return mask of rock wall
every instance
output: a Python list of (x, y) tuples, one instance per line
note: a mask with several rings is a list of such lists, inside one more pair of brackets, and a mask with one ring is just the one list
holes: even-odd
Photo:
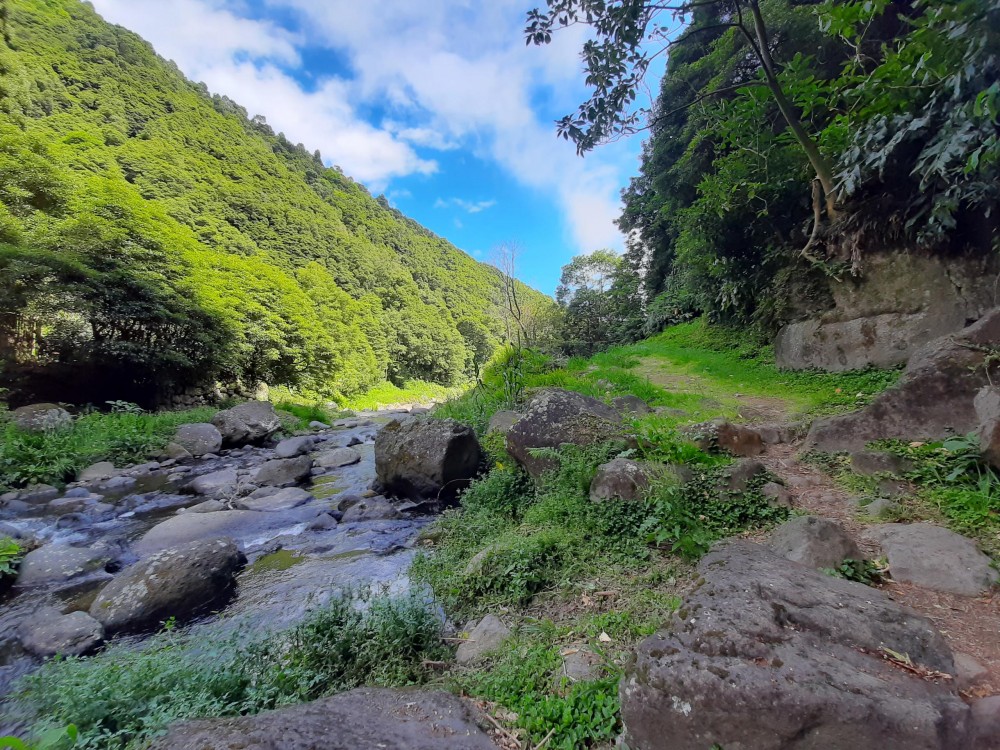
[(216, 405), (228, 399), (266, 401), (269, 397), (269, 390), (267, 384), (246, 385), (237, 381), (233, 383), (215, 383), (201, 386), (191, 387), (181, 392), (170, 394), (163, 399), (159, 406), (163, 408), (183, 409), (206, 405)]
[(785, 325), (774, 342), (778, 367), (789, 369), (819, 368), (830, 371), (862, 369), (868, 366), (890, 367), (906, 363), (914, 351), (934, 339), (957, 331), (979, 318), (1000, 301), (1000, 259), (993, 256), (969, 255), (951, 257), (914, 253), (885, 252), (866, 257), (863, 277), (830, 282), (835, 307), (815, 317)]

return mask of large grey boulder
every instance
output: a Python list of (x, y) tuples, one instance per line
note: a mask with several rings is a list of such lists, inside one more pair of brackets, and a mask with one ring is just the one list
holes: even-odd
[(294, 527), (297, 523), (306, 523), (316, 515), (316, 510), (308, 505), (281, 512), (263, 512), (247, 510), (233, 510), (185, 513), (168, 518), (152, 527), (132, 545), (135, 552), (142, 556), (194, 541), (214, 539), (220, 537), (230, 537), (243, 542), (247, 542)]
[(149, 750), (307, 750), (495, 750), (496, 746), (478, 725), (469, 708), (457, 696), (441, 691), (371, 688), (361, 688), (312, 702), (244, 717), (195, 721), (176, 724), (150, 745)]
[(295, 458), (281, 459), (275, 459), (264, 463), (253, 473), (252, 478), (253, 484), (276, 487), (291, 486), (299, 483), (309, 476), (314, 461), (308, 456), (299, 456)]
[(188, 489), (195, 494), (208, 496), (232, 493), (240, 480), (235, 469), (227, 468), (201, 475), (190, 482)]
[(533, 450), (541, 448), (556, 448), (565, 444), (584, 446), (626, 437), (621, 415), (615, 408), (595, 399), (575, 392), (552, 388), (536, 392), (525, 405), (522, 418), (515, 423), (506, 434), (506, 450), (536, 480), (545, 472), (556, 468), (557, 464), (554, 459), (531, 455)]
[(45, 657), (58, 655), (76, 656), (88, 653), (100, 646), (104, 640), (104, 630), (102, 625), (88, 614), (81, 611), (64, 614), (53, 608), (44, 608), (41, 612), (20, 624), (19, 633), (22, 647), (35, 655)]
[(249, 401), (219, 412), (213, 417), (212, 422), (220, 431), (225, 445), (233, 446), (261, 442), (276, 432), (281, 428), (281, 422), (272, 404), (266, 401)]
[(847, 559), (862, 560), (864, 556), (856, 543), (841, 525), (829, 519), (812, 516), (799, 516), (786, 521), (771, 532), (768, 543), (771, 548), (783, 557), (811, 568), (836, 568)]
[(161, 551), (129, 567), (102, 589), (90, 607), (90, 615), (100, 622), (108, 633), (135, 632), (157, 627), (163, 621), (172, 617), (182, 620), (223, 605), (234, 592), (236, 575), (247, 560), (231, 539), (216, 538)]
[(32, 432), (40, 432), (61, 429), (68, 427), (72, 424), (73, 418), (66, 410), (56, 404), (48, 403), (40, 403), (18, 407), (11, 412), (11, 418), (14, 424), (21, 429)]
[(497, 649), (510, 635), (510, 630), (501, 620), (492, 614), (488, 614), (484, 617), (469, 631), (467, 639), (460, 643), (456, 651), (456, 661), (460, 664), (469, 664), (479, 661), (487, 654)]
[(589, 496), (592, 501), (597, 502), (612, 500), (634, 501), (643, 499), (649, 488), (651, 478), (655, 473), (655, 468), (642, 462), (624, 458), (617, 458), (599, 466), (590, 486)]
[(62, 583), (78, 578), (102, 572), (105, 566), (112, 558), (110, 551), (102, 547), (75, 547), (60, 543), (49, 543), (30, 552), (21, 560), (15, 585), (25, 587), (43, 584)]
[(977, 596), (988, 591), (1000, 578), (1000, 573), (991, 566), (990, 558), (981, 552), (973, 541), (947, 529), (928, 523), (901, 524), (895, 523), (870, 527), (866, 532), (867, 538), (879, 544), (887, 559), (890, 574), (895, 581), (912, 583), (928, 589), (967, 596)]
[(417, 501), (424, 498), (451, 501), (476, 476), (482, 457), (481, 448), (473, 429), (452, 419), (409, 418), (390, 422), (377, 433), (374, 448), (377, 480), (388, 494)]
[[(171, 442), (193, 456), (199, 456), (216, 453), (221, 449), (223, 440), (219, 430), (214, 424), (206, 423), (191, 423), (178, 426)], [(172, 453), (183, 455), (173, 448)]]
[(999, 374), (1000, 365), (987, 359), (987, 353), (1000, 345), (1000, 308), (994, 308), (976, 323), (957, 333), (934, 340), (914, 354), (899, 382), (879, 395), (864, 409), (849, 414), (819, 419), (814, 422), (806, 438), (804, 450), (834, 451), (863, 449), (868, 442), (890, 438), (913, 440), (939, 440), (954, 434), (966, 434), (977, 429), (980, 423), (974, 404), (976, 394)]
[(927, 619), (903, 609), (878, 590), (795, 565), (762, 546), (741, 539), (716, 548), (699, 562), (700, 584), (662, 630), (641, 643), (619, 686), (625, 744), (634, 750), (706, 750), (714, 745), (731, 750), (844, 750), (868, 748), (883, 750), (956, 750), (965, 746), (969, 710), (948, 680), (923, 679), (883, 659), (883, 647), (908, 656), (918, 666), (952, 675), (955, 665), (945, 640)]

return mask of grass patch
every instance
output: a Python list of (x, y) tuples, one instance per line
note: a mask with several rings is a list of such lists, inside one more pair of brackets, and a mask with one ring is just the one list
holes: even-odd
[(40, 432), (23, 431), (11, 423), (0, 426), (0, 489), (20, 488), (35, 483), (62, 484), (73, 479), (80, 470), (97, 461), (106, 460), (122, 466), (147, 460), (150, 454), (164, 447), (178, 426), (184, 423), (209, 421), (216, 411), (209, 406), (185, 411), (152, 413), (129, 410), (106, 413), (91, 413), (80, 416), (68, 427)]
[(416, 380), (409, 380), (404, 383), (403, 388), (390, 383), (384, 383), (362, 394), (345, 398), (341, 403), (341, 407), (355, 411), (374, 410), (404, 404), (410, 404), (420, 402), (438, 401), (458, 396), (468, 388), (464, 386), (448, 386)]
[(73, 722), (80, 733), (76, 747), (109, 750), (140, 748), (174, 720), (250, 714), (282, 705), (309, 700), (363, 685), (397, 686), (422, 683), (430, 677), (423, 660), (442, 658), (441, 621), (426, 599), (416, 594), (396, 598), (349, 592), (316, 612), (296, 628), (247, 643), (244, 633), (222, 643), (210, 642), (169, 629), (149, 639), (141, 648), (116, 645), (96, 657), (53, 660), (20, 683), (15, 706), (35, 720), (38, 733)]

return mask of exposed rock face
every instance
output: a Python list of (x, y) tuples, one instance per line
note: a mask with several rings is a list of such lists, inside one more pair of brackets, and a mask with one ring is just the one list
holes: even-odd
[(451, 419), (408, 418), (402, 421), (392, 420), (377, 434), (374, 448), (377, 480), (388, 494), (415, 500), (425, 498), (451, 500), (476, 476), (482, 457), (481, 448), (473, 430), (469, 427)]
[(555, 460), (531, 456), (531, 450), (539, 448), (557, 448), (564, 444), (585, 446), (609, 440), (623, 438), (625, 434), (620, 413), (616, 409), (588, 396), (560, 389), (545, 389), (534, 394), (525, 406), (524, 415), (507, 433), (506, 442), (507, 450), (532, 477), (537, 479), (546, 471), (555, 468)]
[(171, 442), (193, 456), (200, 456), (212, 453), (216, 453), (221, 449), (223, 440), (220, 432), (214, 424), (206, 423), (192, 423), (179, 426)]
[(308, 477), (314, 461), (308, 456), (299, 456), (295, 458), (277, 459), (265, 462), (252, 475), (254, 484), (277, 487), (296, 485)]
[(383, 750), (497, 750), (488, 735), (478, 727), (469, 709), (456, 696), (442, 691), (400, 690), (363, 688), (308, 703), (246, 717), (189, 722), (173, 725), (166, 735), (155, 740), (149, 750), (320, 750), (361, 750), (372, 748)]
[(936, 338), (959, 331), (971, 320), (978, 319), (997, 302), (993, 282), (1000, 268), (996, 258), (943, 258), (918, 254), (886, 253), (867, 256), (863, 278), (830, 283), (836, 307), (818, 317), (785, 326), (778, 335), (775, 345), (778, 367), (794, 369), (819, 368), (832, 371), (859, 369), (869, 366), (890, 367), (905, 363), (915, 351)]
[(705, 750), (715, 744), (730, 750), (812, 750), (816, 748), (878, 748), (882, 750), (954, 750), (965, 747), (969, 710), (948, 682), (927, 681), (894, 666), (879, 656), (882, 646), (909, 655), (917, 665), (953, 674), (953, 658), (941, 634), (924, 618), (903, 609), (879, 591), (797, 566), (761, 546), (743, 540), (728, 543), (704, 557), (698, 567), (704, 580), (665, 628), (642, 643), (620, 686), (625, 744), (634, 750)]
[(496, 616), (488, 614), (468, 632), (468, 639), (462, 642), (456, 650), (456, 661), (460, 664), (468, 664), (476, 662), (488, 653), (497, 649), (510, 635), (510, 629)]
[(231, 539), (218, 538), (193, 543), (159, 552), (127, 569), (101, 590), (90, 608), (90, 614), (110, 633), (126, 631), (134, 632), (156, 627), (167, 618), (185, 619), (224, 604), (234, 591), (236, 574), (247, 560)]
[(846, 559), (860, 560), (864, 557), (857, 545), (840, 524), (828, 519), (812, 516), (801, 516), (790, 519), (772, 531), (769, 540), (769, 546), (783, 557), (811, 568), (836, 568)]
[(259, 443), (279, 430), (281, 426), (280, 420), (271, 403), (266, 401), (250, 401), (217, 413), (211, 421), (220, 431), (225, 445), (242, 445), (248, 443)]
[(891, 576), (894, 580), (913, 583), (929, 589), (967, 596), (977, 596), (988, 591), (1000, 578), (1000, 573), (991, 566), (989, 557), (980, 552), (973, 541), (947, 529), (928, 523), (886, 524), (868, 528), (866, 535), (879, 543), (887, 559)]
[(881, 394), (864, 409), (850, 414), (816, 420), (807, 436), (805, 448), (825, 451), (860, 450), (870, 441), (888, 438), (916, 440), (937, 440), (952, 434), (966, 434), (980, 426), (974, 405), (975, 395), (988, 383), (986, 367), (995, 378), (997, 366), (986, 362), (986, 348), (1000, 346), (1000, 308), (994, 308), (976, 323), (956, 334), (949, 335), (931, 342), (913, 356), (899, 382)]
[(72, 424), (72, 416), (64, 409), (56, 404), (48, 403), (40, 403), (20, 407), (11, 411), (11, 418), (16, 425), (23, 430), (35, 432), (65, 428)]
[(641, 499), (649, 488), (651, 469), (648, 465), (629, 459), (617, 458), (600, 466), (590, 486), (590, 499), (595, 502), (614, 500), (632, 501)]
[(44, 609), (40, 614), (21, 624), (20, 631), (21, 645), (28, 651), (42, 657), (58, 655), (69, 656), (82, 655), (91, 652), (104, 642), (104, 630), (101, 624), (85, 612), (78, 611), (63, 615), (57, 610)]

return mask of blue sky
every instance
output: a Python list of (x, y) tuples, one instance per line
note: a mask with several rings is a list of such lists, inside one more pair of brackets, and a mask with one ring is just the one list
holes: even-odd
[(383, 191), (394, 206), (477, 258), (487, 261), (494, 246), (511, 241), (520, 247), (517, 275), (533, 286), (551, 294), (558, 282), (560, 268), (574, 255), (606, 247), (621, 250), (623, 240), (613, 223), (619, 212), (619, 193), (638, 168), (639, 136), (607, 146), (581, 160), (571, 144), (556, 138), (554, 119), (572, 111), (586, 96), (579, 57), (583, 28), (564, 30), (546, 48), (525, 47), (522, 34), (525, 13), (543, 0), (123, 0), (91, 0), (101, 15), (142, 35), (193, 80), (205, 82), (211, 91), (228, 95), (292, 140), (321, 151), (325, 160), (366, 184), (374, 195)]

